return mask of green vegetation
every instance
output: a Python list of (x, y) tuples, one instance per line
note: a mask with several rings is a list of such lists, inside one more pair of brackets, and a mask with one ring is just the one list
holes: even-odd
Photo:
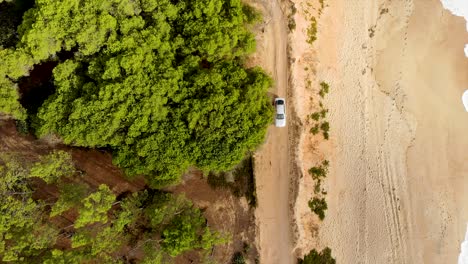
[(318, 198), (314, 197), (313, 199), (308, 202), (308, 205), (311, 210), (318, 216), (320, 220), (323, 220), (325, 217), (325, 212), (328, 208), (327, 204), (324, 198)]
[(303, 259), (298, 259), (298, 264), (336, 264), (336, 260), (332, 257), (330, 248), (327, 247), (320, 252), (314, 249), (309, 252), (309, 254), (305, 255)]
[[(321, 129), (322, 133), (322, 134), (325, 140), (329, 140), (329, 134), (330, 126), (328, 121), (321, 121), (321, 119), (325, 119), (329, 110), (325, 108), (321, 100), (319, 103), (319, 110), (311, 114), (309, 117), (313, 122), (311, 129), (310, 127), (310, 132), (314, 135), (318, 134)], [(329, 84), (325, 82), (322, 81), (320, 84), (320, 89), (318, 93), (321, 98), (322, 98), (326, 97), (324, 96), (329, 93)], [(311, 82), (307, 80), (307, 87), (311, 86)]]
[(315, 183), (314, 186), (314, 196), (310, 201), (309, 199), (308, 205), (312, 212), (313, 212), (318, 216), (320, 220), (323, 220), (325, 216), (325, 212), (328, 208), (324, 196), (328, 193), (322, 189), (322, 184), (321, 186), (322, 181), (326, 178), (328, 172), (329, 162), (328, 160), (324, 160), (319, 166), (312, 167), (308, 171)]
[(328, 140), (329, 138), (329, 123), (330, 122), (327, 121), (323, 122), (320, 126), (320, 130), (321, 128), (324, 138), (324, 139)]
[(125, 169), (128, 175), (147, 175), (152, 187), (159, 187), (178, 182), (180, 175), (191, 166), (196, 166), (205, 171), (228, 171), (241, 161), (247, 152), (255, 149), (263, 140), (273, 112), (265, 92), (271, 84), (270, 78), (259, 68), (246, 69), (241, 61), (255, 49), (254, 37), (245, 26), (259, 19), (258, 14), (251, 8), (244, 6), (240, 0), (195, 0), (171, 1), (148, 0), (142, 1), (120, 0), (104, 1), (82, 0), (78, 9), (76, 1), (37, 0), (35, 6), (27, 11), (17, 32), (20, 40), (16, 47), (0, 50), (0, 59), (4, 65), (0, 71), (0, 111), (22, 120), (26, 119), (26, 110), (19, 104), (18, 79), (28, 75), (31, 69), (48, 61), (57, 61), (58, 65), (53, 70), (54, 93), (42, 104), (37, 113), (30, 112), (32, 125), (39, 136), (58, 134), (66, 144), (88, 147), (103, 147), (114, 150), (114, 163)]
[[(245, 196), (252, 207), (256, 204), (252, 157), (242, 159), (263, 142), (267, 127), (272, 120), (273, 110), (265, 93), (273, 81), (259, 68), (246, 68), (244, 60), (255, 48), (254, 36), (249, 30), (250, 25), (261, 18), (259, 13), (239, 0), (143, 0), (139, 1), (127, 0), (62, 0), (17, 0), (12, 4), (0, 1), (0, 114), (16, 119), (17, 128), (23, 135), (33, 131), (37, 136), (58, 136), (65, 144), (112, 151), (114, 163), (122, 168), (128, 176), (146, 175), (148, 185), (155, 188), (177, 183), (182, 173), (194, 166), (225, 182), (224, 174), (233, 175), (234, 183), (221, 182), (230, 188), (236, 196)], [(0, 155), (0, 262), (37, 263), (132, 263), (137, 260), (146, 263), (168, 263), (175, 257), (193, 249), (207, 255), (214, 245), (227, 242), (228, 237), (210, 228), (202, 212), (184, 197), (149, 189), (135, 193), (117, 193), (120, 189), (102, 184), (89, 185), (82, 172), (75, 170), (71, 155), (62, 150), (35, 159), (11, 155)]]
[(312, 126), (310, 130), (310, 132), (314, 135), (318, 134), (319, 130), (319, 124), (316, 124)]
[(231, 264), (246, 264), (246, 261), (244, 255), (240, 252), (236, 252), (233, 257)]
[(321, 117), (321, 113), (319, 112), (315, 112), (309, 116), (311, 117), (310, 118), (315, 121), (318, 121)]
[(296, 7), (292, 2), (290, 11), (288, 15), (288, 27), (290, 31), (291, 31), (295, 30), (296, 26), (296, 22), (294, 18), (295, 13), (296, 15), (297, 9)]
[(308, 44), (312, 45), (317, 39), (318, 28), (317, 27), (317, 21), (315, 17), (312, 17), (311, 19), (311, 23), (307, 29), (307, 40), (306, 40)]
[(56, 183), (59, 178), (63, 176), (71, 176), (75, 171), (72, 160), (71, 155), (66, 152), (62, 151), (55, 151), (50, 154), (40, 157), (39, 161), (33, 164), (32, 169), (31, 167), (30, 175), (40, 178), (49, 184)]
[(308, 172), (312, 177), (315, 180), (319, 180), (325, 178), (328, 172), (329, 161), (328, 160), (324, 160), (321, 165), (310, 168)]
[[(37, 263), (87, 263), (91, 262), (106, 263), (119, 263), (128, 258), (130, 253), (139, 250), (147, 262), (159, 259), (161, 263), (167, 263), (173, 257), (192, 249), (208, 250), (217, 244), (226, 242), (227, 238), (208, 227), (201, 211), (184, 197), (155, 191), (143, 191), (123, 197), (118, 201), (107, 185), (100, 185), (97, 190), (92, 190), (87, 185), (71, 183), (70, 170), (72, 166), (70, 155), (63, 151), (52, 153), (34, 164), (18, 156), (3, 155), (0, 160), (0, 176), (2, 180), (0, 184), (0, 259), (4, 262)], [(60, 195), (57, 201), (48, 209), (50, 204), (43, 200), (32, 198), (36, 187), (34, 179), (38, 175), (31, 173), (35, 170), (51, 172), (58, 184)], [(55, 221), (51, 221), (50, 217), (63, 216), (70, 209), (75, 209), (79, 216), (69, 226), (64, 226)], [(68, 240), (72, 248), (58, 247), (58, 243), (63, 243)]]
[(320, 86), (321, 87), (319, 93), (320, 97), (324, 98), (325, 95), (328, 94), (329, 90), (329, 84), (325, 82), (322, 82), (321, 81)]

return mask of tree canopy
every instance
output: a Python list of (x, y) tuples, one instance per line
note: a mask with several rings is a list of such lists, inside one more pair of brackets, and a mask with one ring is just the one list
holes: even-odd
[(27, 11), (18, 30), (20, 41), (15, 49), (0, 50), (0, 58), (8, 64), (0, 74), (1, 92), (9, 103), (0, 106), (0, 112), (7, 112), (20, 119), (25, 117), (24, 109), (17, 103), (16, 79), (26, 76), (33, 66), (48, 60), (58, 60), (60, 64), (52, 71), (56, 92), (45, 101), (33, 120), (39, 136), (55, 133), (61, 136), (65, 143), (79, 146), (111, 148), (114, 152), (114, 162), (125, 169), (129, 175), (145, 174), (149, 176), (154, 187), (174, 183), (189, 166), (196, 166), (207, 171), (228, 170), (241, 161), (247, 151), (252, 150), (262, 142), (273, 112), (265, 94), (272, 81), (258, 68), (246, 69), (242, 62), (255, 47), (255, 40), (247, 28), (254, 16), (251, 9), (245, 7), (240, 0), (182, 0), (177, 2), (166, 0), (144, 0), (140, 1), (122, 0), (101, 1), (97, 0), (37, 0), (35, 7)]
[[(170, 263), (171, 258), (193, 249), (208, 250), (215, 245), (227, 242), (226, 237), (208, 227), (205, 219), (200, 210), (184, 197), (155, 191), (143, 191), (121, 197), (119, 201), (107, 185), (101, 185), (95, 190), (85, 184), (72, 182), (69, 172), (56, 179), (60, 194), (56, 203), (50, 204), (50, 200), (33, 199), (34, 188), (31, 179), (36, 177), (30, 168), (46, 167), (42, 171), (50, 171), (56, 175), (56, 171), (49, 170), (51, 164), (43, 161), (58, 160), (67, 160), (67, 152), (54, 152), (34, 164), (15, 156), (0, 156), (0, 262), (31, 263), (121, 263), (125, 260), (134, 260), (150, 263)], [(79, 216), (70, 218), (65, 211), (75, 208)], [(68, 219), (72, 224), (63, 226), (60, 221), (53, 221), (52, 218)], [(137, 259), (131, 253), (139, 250)]]

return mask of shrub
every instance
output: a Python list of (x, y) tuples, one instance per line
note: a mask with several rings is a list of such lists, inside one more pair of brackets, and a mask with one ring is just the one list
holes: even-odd
[(320, 220), (323, 220), (325, 217), (325, 212), (328, 208), (325, 198), (319, 198), (315, 197), (311, 200), (309, 200), (308, 205), (312, 212), (313, 212), (318, 216)]
[(314, 135), (318, 134), (319, 130), (319, 126), (320, 125), (316, 124), (310, 129), (310, 132)]
[(315, 112), (311, 114), (310, 117), (312, 120), (317, 121), (320, 119), (321, 115), (321, 113), (319, 112)]
[(307, 43), (311, 45), (317, 40), (317, 31), (318, 33), (317, 25), (317, 21), (315, 17), (312, 17), (311, 19), (311, 23), (309, 27), (307, 29)]
[(310, 168), (308, 172), (312, 177), (315, 180), (320, 180), (321, 178), (325, 178), (328, 172), (328, 168), (329, 164), (328, 160), (324, 160), (321, 165)]
[(245, 264), (246, 262), (244, 257), (242, 253), (240, 252), (236, 252), (233, 257), (231, 263), (234, 264)]
[(320, 116), (321, 118), (325, 118), (328, 112), (328, 109), (323, 109), (322, 107), (322, 110), (320, 112)]
[(306, 255), (305, 254), (304, 259), (299, 259), (298, 262), (300, 264), (336, 264), (336, 260), (331, 256), (331, 249), (327, 247), (320, 252), (320, 253), (314, 249), (309, 252), (310, 253)]
[(320, 126), (321, 131), (322, 130), (324, 138), (328, 140), (329, 138), (329, 133), (328, 133), (330, 128), (329, 123), (330, 122), (325, 121), (327, 122), (323, 122)]
[(329, 89), (329, 84), (325, 82), (321, 82), (320, 84), (321, 88), (319, 92), (319, 95), (323, 98), (327, 93), (328, 95)]

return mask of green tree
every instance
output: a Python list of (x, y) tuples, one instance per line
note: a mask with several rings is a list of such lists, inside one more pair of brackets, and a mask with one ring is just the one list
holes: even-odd
[[(241, 62), (243, 57), (253, 50), (255, 45), (254, 38), (245, 25), (251, 21), (251, 9), (244, 7), (240, 0), (184, 1), (179, 2), (148, 0), (144, 1), (116, 0), (103, 2), (95, 0), (83, 0), (78, 9), (76, 1), (64, 1), (38, 0), (35, 7), (27, 11), (20, 29), (21, 42), (17, 51), (28, 55), (14, 65), (23, 65), (24, 70), (39, 62), (56, 57), (60, 51), (75, 51), (73, 58), (60, 63), (54, 70), (56, 93), (49, 98), (39, 110), (37, 118), (38, 134), (58, 133), (67, 144), (90, 147), (111, 147), (114, 151), (114, 162), (125, 169), (129, 175), (149, 174), (152, 186), (161, 186), (177, 182), (181, 173), (193, 164), (204, 170), (222, 171), (230, 169), (241, 160), (247, 151), (252, 150), (263, 141), (267, 125), (271, 122), (272, 110), (265, 93), (272, 81), (259, 69), (245, 69)], [(14, 80), (20, 71), (13, 67), (7, 75)]]
[(29, 186), (29, 170), (18, 157), (5, 155), (0, 158), (0, 164), (5, 164), (0, 167), (0, 255), (1, 261), (6, 261), (25, 262), (32, 257), (40, 254), (49, 248), (54, 244), (58, 232), (46, 221), (47, 219), (43, 213), (44, 205), (32, 199), (32, 191)]
[(92, 193), (87, 197), (83, 199), (83, 203), (79, 210), (79, 215), (74, 224), (75, 228), (85, 227), (86, 225), (98, 222), (104, 223), (108, 221), (107, 213), (112, 206), (115, 200), (116, 196), (112, 192), (107, 185), (101, 184), (96, 192)]
[(65, 183), (59, 188), (60, 194), (58, 200), (54, 204), (51, 209), (50, 216), (53, 217), (59, 215), (68, 210), (79, 206), (83, 198), (85, 198), (88, 191), (88, 187), (86, 185), (77, 183)]
[[(116, 197), (106, 185), (101, 185), (97, 191), (88, 195), (89, 191), (87, 185), (68, 182), (69, 179), (58, 181), (57, 185), (60, 195), (57, 202), (53, 205), (50, 214), (53, 216), (73, 207), (78, 210), (79, 216), (73, 224), (74, 232), (67, 232), (68, 227), (58, 226), (49, 219), (49, 212), (43, 201), (32, 199), (34, 190), (31, 186), (31, 179), (36, 176), (31, 174), (30, 168), (41, 164), (49, 168), (49, 159), (54, 153), (40, 158), (40, 162), (34, 164), (18, 156), (8, 155), (0, 156), (0, 203), (0, 262), (33, 263), (120, 263), (133, 252), (138, 250), (145, 255), (143, 263), (168, 263), (172, 257), (191, 249), (208, 250), (218, 244), (227, 242), (226, 237), (209, 228), (200, 210), (182, 196), (177, 196), (167, 193), (144, 191), (123, 197), (116, 202)], [(56, 243), (59, 237), (71, 242), (71, 249), (58, 250)], [(48, 170), (54, 173), (57, 170)]]
[(75, 169), (73, 164), (71, 155), (64, 151), (55, 151), (45, 156), (41, 156), (40, 161), (35, 163), (32, 167), (30, 173), (34, 177), (40, 178), (49, 184), (54, 183), (63, 176), (70, 176), (74, 173)]

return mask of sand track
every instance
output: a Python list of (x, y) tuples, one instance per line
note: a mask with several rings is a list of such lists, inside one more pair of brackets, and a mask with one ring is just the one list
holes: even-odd
[(287, 45), (288, 41), (287, 26), (280, 0), (260, 0), (253, 3), (258, 8), (263, 11), (264, 22), (257, 37), (258, 48), (254, 59), (259, 64), (273, 77), (274, 85), (270, 92), (276, 96), (286, 98), (288, 118), (288, 125), (284, 128), (277, 128), (272, 125), (268, 130), (266, 142), (255, 154), (255, 172), (258, 203), (256, 214), (257, 236), (261, 263), (278, 264), (294, 263), (294, 257), (292, 251), (292, 232), (290, 212), (290, 202), (291, 168), (290, 163), (295, 159), (290, 141), (294, 114), (292, 107), (290, 92), (288, 90), (288, 62)]

